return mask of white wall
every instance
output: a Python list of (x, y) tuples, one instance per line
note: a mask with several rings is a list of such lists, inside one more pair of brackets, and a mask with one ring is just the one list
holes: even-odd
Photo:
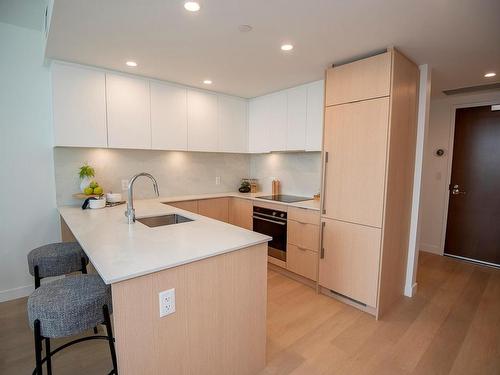
[[(87, 161), (96, 171), (96, 180), (107, 191), (121, 192), (121, 179), (130, 179), (137, 172), (150, 172), (158, 182), (161, 197), (167, 197), (183, 195), (237, 191), (242, 177), (249, 177), (249, 155), (241, 154), (211, 153), (168, 151), (112, 149), (82, 148), (73, 148), (59, 147), (54, 150), (55, 175), (58, 205), (79, 204), (83, 202), (72, 199), (72, 194), (79, 191), (79, 179), (77, 174), (80, 166)], [(135, 186), (134, 197), (138, 199), (155, 197), (151, 183), (148, 179), (138, 179)], [(220, 184), (216, 185), (216, 176), (220, 176)]]
[(251, 177), (259, 179), (260, 190), (267, 193), (271, 193), (272, 189), (272, 182), (273, 178), (279, 179), (281, 183), (281, 193), (303, 196), (312, 196), (320, 192), (322, 167), (321, 164), (321, 152), (298, 152), (296, 153), (282, 153), (252, 154), (250, 161), (250, 171)]
[(50, 108), (50, 88), (49, 71), (43, 64), (43, 46), (41, 32), (4, 23), (0, 23), (0, 126), (0, 293), (0, 301), (26, 295), (32, 288), (33, 280), (28, 272), (26, 254), (37, 246), (59, 240), (60, 236), (59, 222), (55, 202), (55, 191), (52, 144), (52, 130)]
[[(448, 197), (449, 172), (451, 167), (450, 139), (452, 128), (452, 118), (455, 107), (467, 104), (477, 104), (495, 102), (500, 103), (500, 90), (487, 92), (453, 96), (449, 97), (443, 95), (431, 101), (429, 131), (424, 159), (424, 169), (422, 199), (422, 219), (420, 244), (421, 250), (443, 255), (445, 228), (445, 216)], [(435, 156), (435, 151), (440, 148), (445, 150), (445, 155), (441, 157)]]

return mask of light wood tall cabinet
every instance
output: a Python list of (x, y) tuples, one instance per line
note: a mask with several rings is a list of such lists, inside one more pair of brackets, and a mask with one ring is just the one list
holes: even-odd
[(414, 166), (419, 71), (415, 64), (395, 49), (390, 49), (386, 52), (363, 60), (332, 68), (327, 70), (323, 150), (324, 154), (322, 208), (321, 225), (321, 251), (319, 269), (319, 283), (321, 291), (348, 301), (378, 317), (388, 310), (403, 293), (406, 268)]

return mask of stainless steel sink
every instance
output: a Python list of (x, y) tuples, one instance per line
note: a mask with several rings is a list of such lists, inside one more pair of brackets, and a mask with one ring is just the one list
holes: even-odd
[(154, 227), (184, 223), (189, 222), (193, 220), (183, 216), (176, 214), (169, 214), (165, 215), (151, 217), (139, 218), (135, 219), (148, 227)]

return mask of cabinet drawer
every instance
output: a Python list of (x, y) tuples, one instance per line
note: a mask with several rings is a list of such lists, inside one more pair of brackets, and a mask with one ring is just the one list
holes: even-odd
[(289, 243), (287, 247), (287, 269), (290, 271), (315, 281), (317, 280), (317, 261), (318, 253), (305, 249), (301, 249), (294, 245)]
[(388, 52), (336, 67), (331, 68), (327, 70), (326, 93), (326, 106), (336, 105), (341, 104), (386, 96), (390, 95), (391, 73), (391, 53)]
[(289, 206), (288, 211), (288, 219), (296, 221), (302, 223), (307, 223), (312, 224), (319, 225), (320, 216), (319, 211), (301, 208)]
[(307, 249), (313, 251), (317, 252), (319, 247), (319, 226), (314, 224), (302, 223), (291, 220), (288, 220), (288, 224), (287, 233), (288, 242), (299, 247)]

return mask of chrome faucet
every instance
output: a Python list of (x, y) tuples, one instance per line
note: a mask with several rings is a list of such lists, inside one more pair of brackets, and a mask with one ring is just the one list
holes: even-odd
[(143, 172), (133, 176), (130, 180), (128, 186), (128, 191), (127, 210), (125, 211), (125, 215), (128, 219), (128, 223), (131, 224), (135, 222), (135, 210), (133, 204), (133, 185), (135, 181), (138, 177), (143, 176), (150, 178), (152, 180), (155, 193), (159, 198), (159, 192), (158, 185), (155, 179), (152, 175), (148, 173)]

